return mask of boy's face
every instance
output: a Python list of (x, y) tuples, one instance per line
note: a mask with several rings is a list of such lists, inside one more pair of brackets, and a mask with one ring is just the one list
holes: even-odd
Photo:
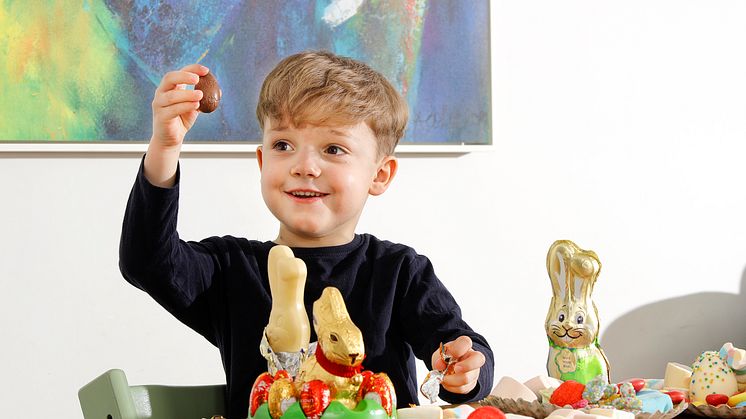
[(377, 196), (386, 190), (397, 169), (396, 159), (392, 156), (378, 157), (376, 139), (371, 129), (363, 122), (349, 126), (324, 126), (307, 124), (299, 127), (277, 121), (265, 120), (262, 146), (257, 149), (257, 158), (261, 172), (262, 195), (269, 209), (280, 222), (280, 232), (276, 241), (280, 244), (301, 247), (334, 246), (350, 242), (354, 236), (355, 228), (369, 194)]

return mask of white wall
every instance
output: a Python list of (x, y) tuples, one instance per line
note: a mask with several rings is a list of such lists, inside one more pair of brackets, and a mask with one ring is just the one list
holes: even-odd
[[(492, 16), (493, 108), (494, 150), (457, 156), (403, 156), (396, 184), (383, 196), (371, 200), (358, 229), (411, 245), (432, 259), (440, 276), (460, 301), (466, 318), (491, 341), (496, 357), (496, 378), (508, 374), (523, 379), (544, 372), (547, 346), (543, 326), (551, 291), (544, 264), (546, 251), (554, 239), (567, 238), (598, 252), (604, 267), (594, 294), (602, 324), (602, 337), (616, 380), (632, 375), (661, 376), (667, 360), (690, 362), (699, 351), (716, 348), (726, 338), (746, 347), (746, 251), (746, 76), (746, 3), (738, 1), (512, 1), (493, 1)], [(5, 416), (80, 417), (76, 389), (108, 368), (124, 368), (131, 383), (205, 384), (224, 381), (218, 351), (184, 327), (142, 293), (124, 282), (117, 269), (118, 236), (125, 202), (139, 162), (139, 154), (4, 154), (0, 154), (0, 316), (2, 323), (0, 405)], [(249, 155), (184, 156), (180, 232), (184, 238), (197, 239), (216, 234), (242, 235), (271, 240), (277, 225), (261, 202), (255, 158)]]

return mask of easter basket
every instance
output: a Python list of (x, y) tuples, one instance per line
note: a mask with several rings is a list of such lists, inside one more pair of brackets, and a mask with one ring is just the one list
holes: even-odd
[(690, 414), (703, 417), (716, 418), (723, 418), (727, 419), (734, 418), (746, 418), (746, 407), (741, 407), (737, 408), (731, 407), (726, 404), (718, 406), (704, 405), (696, 406), (690, 404), (687, 411)]
[[(528, 416), (538, 419), (545, 419), (554, 411), (561, 408), (550, 403), (542, 403), (538, 401), (529, 402), (522, 400), (507, 399), (494, 396), (489, 396), (478, 403), (482, 406), (493, 406), (499, 408), (504, 412)], [(687, 410), (688, 403), (682, 402), (671, 410), (667, 412), (643, 413), (636, 413), (636, 419), (670, 419)], [(589, 409), (579, 409), (587, 412)]]

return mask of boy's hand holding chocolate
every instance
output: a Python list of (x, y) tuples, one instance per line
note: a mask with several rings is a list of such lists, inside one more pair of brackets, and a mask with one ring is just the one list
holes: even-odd
[(433, 369), (441, 371), (448, 368), (442, 380), (441, 385), (447, 391), (458, 394), (466, 394), (473, 390), (477, 384), (481, 367), (485, 362), (485, 356), (480, 352), (472, 349), (472, 340), (467, 336), (460, 336), (459, 338), (443, 345), (444, 351), (450, 358), (451, 362), (447, 365), (442, 356), (440, 349), (436, 350), (432, 355), (432, 363)]
[(167, 73), (156, 90), (152, 104), (153, 116), (153, 136), (151, 140), (151, 145), (169, 148), (177, 147), (181, 145), (187, 132), (194, 124), (198, 115), (199, 102), (203, 97), (203, 92), (199, 90), (187, 90), (186, 85), (195, 85), (199, 82), (200, 76), (208, 75), (209, 69), (198, 64), (193, 64), (185, 67), (180, 70)]
[(179, 156), (185, 135), (194, 124), (198, 116), (198, 109), (204, 92), (198, 90), (187, 90), (185, 86), (198, 84), (200, 77), (208, 74), (209, 69), (198, 64), (193, 64), (185, 67), (180, 70), (167, 73), (156, 90), (152, 104), (153, 118), (153, 132), (144, 161), (144, 175), (151, 184), (161, 187), (170, 187), (174, 185)]

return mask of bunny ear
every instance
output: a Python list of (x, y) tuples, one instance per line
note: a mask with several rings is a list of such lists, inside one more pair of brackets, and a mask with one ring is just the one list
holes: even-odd
[(573, 288), (571, 293), (574, 300), (583, 300), (590, 299), (594, 285), (601, 268), (600, 260), (593, 251), (580, 250), (580, 252), (573, 257), (570, 268), (572, 272), (573, 284)]
[(313, 316), (319, 318), (319, 323), (324, 323), (335, 322), (350, 318), (341, 294), (337, 288), (332, 287), (328, 287), (323, 290), (321, 297), (313, 304)]
[(564, 240), (557, 240), (550, 248), (547, 257), (547, 269), (552, 286), (554, 297), (560, 300), (564, 300), (568, 293), (569, 268), (568, 263), (573, 253), (571, 242)]
[(270, 285), (272, 286), (274, 281), (278, 278), (278, 266), (281, 261), (294, 258), (294, 255), (292, 251), (289, 247), (282, 245), (276, 245), (270, 249), (267, 266)]
[(343, 298), (340, 292), (337, 288), (331, 287), (326, 287), (328, 288), (324, 291), (329, 290), (330, 304), (331, 312), (334, 318), (338, 320), (349, 319), (349, 315)]

